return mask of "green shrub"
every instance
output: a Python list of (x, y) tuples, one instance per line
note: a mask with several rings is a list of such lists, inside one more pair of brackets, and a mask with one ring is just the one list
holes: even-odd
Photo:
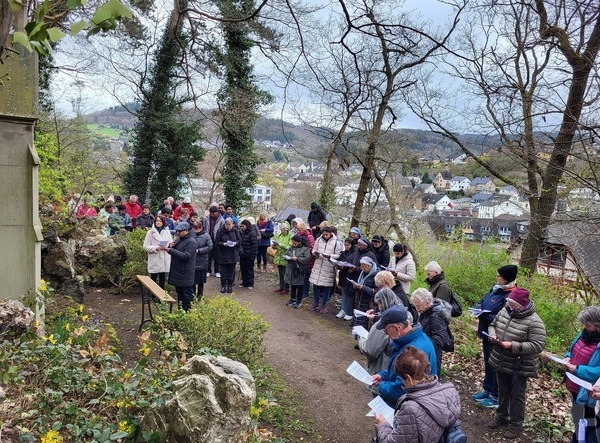
[(143, 249), (143, 245), (147, 231), (144, 229), (135, 229), (126, 233), (126, 244), (125, 246), (127, 259), (123, 267), (120, 282), (120, 287), (122, 291), (134, 285), (136, 281), (135, 276), (139, 274), (143, 275), (147, 275), (147, 254)]
[(206, 354), (210, 348), (227, 357), (244, 363), (249, 366), (255, 365), (264, 356), (265, 346), (263, 342), (264, 335), (269, 326), (262, 316), (255, 314), (235, 300), (228, 297), (218, 296), (213, 298), (203, 298), (201, 302), (195, 303), (187, 313), (181, 310), (172, 314), (163, 313), (154, 327), (164, 331), (170, 330), (183, 341), (178, 350), (190, 354)]

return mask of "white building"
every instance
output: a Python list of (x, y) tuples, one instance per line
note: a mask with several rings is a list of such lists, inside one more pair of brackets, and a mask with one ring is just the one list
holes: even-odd
[(469, 190), (471, 181), (469, 178), (462, 176), (456, 176), (451, 179), (450, 184), (449, 191), (457, 192), (461, 190), (465, 192)]
[(257, 184), (252, 188), (246, 188), (246, 192), (251, 198), (252, 203), (262, 203), (267, 205), (271, 205), (271, 197), (272, 189), (267, 186)]
[(504, 198), (496, 197), (481, 203), (477, 211), (477, 217), (481, 219), (493, 219), (499, 217), (500, 215), (507, 214), (519, 217), (523, 215), (526, 211), (523, 208), (511, 201), (504, 195)]

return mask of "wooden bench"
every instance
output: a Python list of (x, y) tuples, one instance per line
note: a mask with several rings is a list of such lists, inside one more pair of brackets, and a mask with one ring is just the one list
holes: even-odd
[[(139, 282), (142, 296), (142, 312), (141, 323), (138, 330), (141, 332), (143, 325), (147, 322), (153, 321), (152, 309), (151, 308), (153, 304), (157, 308), (157, 302), (169, 304), (169, 311), (172, 312), (173, 305), (177, 303), (175, 299), (173, 298), (162, 288), (147, 275), (135, 275)], [(148, 315), (146, 318), (146, 309), (148, 311)]]

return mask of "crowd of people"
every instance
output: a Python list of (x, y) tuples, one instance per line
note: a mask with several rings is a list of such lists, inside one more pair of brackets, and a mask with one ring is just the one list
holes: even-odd
[[(335, 317), (354, 327), (362, 326), (369, 331), (366, 336), (357, 336), (356, 348), (367, 357), (367, 370), (372, 377), (371, 391), (396, 410), (393, 423), (387, 423), (379, 414), (374, 418), (379, 443), (414, 442), (438, 442), (460, 416), (460, 399), (453, 384), (441, 382), (443, 353), (454, 350), (454, 340), (450, 327), (453, 293), (439, 264), (433, 260), (424, 266), (428, 288), (409, 289), (416, 276), (416, 263), (407, 247), (397, 243), (390, 248), (390, 242), (381, 235), (366, 238), (358, 227), (352, 227), (344, 239), (317, 203), (312, 201), (307, 222), (293, 215), (276, 225), (267, 212), (261, 212), (257, 217), (236, 217), (230, 204), (212, 204), (201, 218), (186, 197), (178, 206), (169, 196), (154, 214), (148, 205), (141, 205), (133, 194), (124, 204), (120, 198), (109, 198), (98, 211), (86, 195), (72, 208), (77, 220), (98, 219), (108, 236), (121, 230), (147, 229), (143, 247), (148, 255), (148, 274), (163, 289), (167, 282), (175, 287), (181, 308), (188, 311), (194, 300), (202, 298), (207, 278), (213, 275), (220, 279), (220, 293), (233, 293), (238, 265), (240, 272), (239, 288), (254, 289), (256, 272), (266, 272), (270, 256), (279, 273), (276, 293), (289, 296), (286, 305), (298, 310), (313, 293), (307, 309), (325, 315), (333, 293), (339, 293), (342, 305)], [(537, 375), (538, 357), (545, 347), (546, 331), (528, 290), (517, 285), (518, 266), (508, 265), (498, 268), (495, 283), (472, 310), (477, 319), (483, 357), (483, 390), (472, 394), (472, 400), (497, 412), (488, 425), (490, 429), (506, 428), (503, 437), (513, 439), (522, 433), (525, 413), (527, 380)], [(596, 433), (596, 400), (600, 400), (600, 307), (592, 306), (582, 311), (578, 317), (584, 328), (573, 342), (563, 362), (567, 372), (595, 385), (592, 391), (567, 378), (566, 387), (572, 396), (575, 430), (572, 441), (599, 442)]]

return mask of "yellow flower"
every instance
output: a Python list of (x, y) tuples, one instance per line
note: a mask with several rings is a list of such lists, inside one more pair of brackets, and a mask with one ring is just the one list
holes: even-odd
[(132, 425), (130, 423), (129, 425), (127, 421), (120, 421), (118, 424), (118, 430), (121, 431), (128, 433), (128, 434), (131, 433), (132, 429)]
[(53, 334), (48, 335), (50, 336), (41, 336), (42, 340), (50, 342), (52, 344), (56, 344), (57, 342), (57, 340), (55, 339)]
[(68, 322), (65, 326), (65, 330), (70, 332), (71, 331), (71, 327), (69, 323)]
[(140, 347), (139, 352), (145, 356), (148, 356), (151, 351), (152, 350), (148, 347), (144, 345), (145, 346)]
[(81, 317), (82, 321), (86, 321), (90, 318), (89, 317), (88, 315), (84, 315)]
[(126, 371), (125, 371), (123, 375), (124, 378), (126, 379), (130, 378), (132, 374), (130, 373), (132, 372)]
[(38, 288), (39, 291), (41, 292), (45, 292), (47, 291), (47, 287), (44, 283), (44, 285), (40, 285)]
[(41, 443), (60, 443), (64, 442), (62, 437), (57, 431), (53, 430), (49, 430), (45, 435), (41, 437)]
[(84, 307), (83, 305), (79, 305), (78, 310), (81, 314), (82, 313), (84, 308)]

